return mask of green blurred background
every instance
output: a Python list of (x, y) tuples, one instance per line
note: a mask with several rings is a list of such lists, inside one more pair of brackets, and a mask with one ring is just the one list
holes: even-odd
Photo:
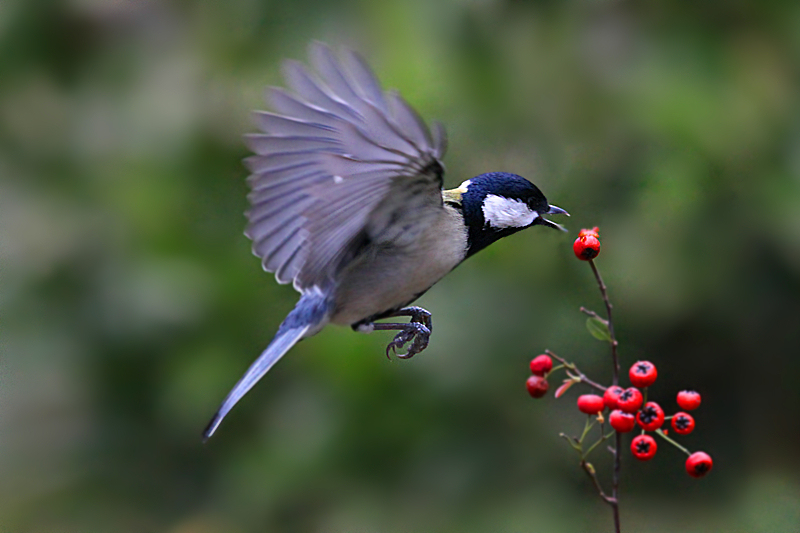
[[(676, 390), (696, 387), (704, 396), (696, 432), (681, 441), (713, 454), (716, 470), (700, 482), (686, 476), (681, 453), (664, 444), (653, 462), (637, 464), (625, 453), (622, 482), (623, 530), (642, 532), (795, 532), (800, 530), (800, 6), (796, 1), (671, 2), (471, 0), (321, 1), (1, 0), (0, 13), (0, 255), (2, 261), (0, 407), (0, 532), (384, 532), (611, 531), (610, 517), (558, 432), (579, 433), (583, 423), (571, 391), (565, 399), (532, 401), (524, 391), (528, 360), (547, 347), (577, 362), (589, 375), (607, 383), (610, 367), (605, 347), (586, 333), (579, 306), (602, 307), (588, 267), (572, 257), (571, 242), (580, 227), (599, 225), (605, 248), (597, 262), (611, 289), (624, 367), (642, 357), (657, 363), (660, 377), (651, 394), (672, 412)], [(436, 328), (430, 348), (410, 361), (387, 361), (382, 353), (390, 334), (359, 335), (334, 327), (297, 346), (234, 411), (210, 443), (201, 445), (200, 432), (230, 387), (266, 344), (298, 296), (262, 271), (243, 234), (246, 189), (241, 134), (254, 130), (248, 111), (263, 107), (262, 88), (279, 83), (283, 57), (303, 59), (312, 38), (362, 50), (386, 86), (396, 88), (427, 118), (443, 120), (450, 132), (447, 185), (490, 170), (514, 171), (536, 181), (552, 202), (571, 211), (569, 236), (537, 228), (498, 243), (455, 271), (419, 301), (433, 312)], [(600, 451), (594, 460), (606, 480), (609, 455)]]

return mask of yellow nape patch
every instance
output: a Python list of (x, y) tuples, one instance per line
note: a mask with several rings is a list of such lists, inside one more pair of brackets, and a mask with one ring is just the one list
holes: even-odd
[(444, 202), (454, 203), (460, 205), (462, 201), (462, 195), (467, 192), (470, 181), (471, 180), (467, 180), (463, 182), (456, 188), (442, 191), (442, 194)]

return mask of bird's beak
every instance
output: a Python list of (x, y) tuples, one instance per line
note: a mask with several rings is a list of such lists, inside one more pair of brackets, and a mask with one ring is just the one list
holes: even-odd
[[(560, 215), (561, 214), (568, 216), (570, 216), (568, 212), (561, 208), (554, 205), (550, 205), (546, 214)], [(542, 223), (543, 225), (566, 232), (568, 230), (562, 226), (543, 217), (541, 217)]]

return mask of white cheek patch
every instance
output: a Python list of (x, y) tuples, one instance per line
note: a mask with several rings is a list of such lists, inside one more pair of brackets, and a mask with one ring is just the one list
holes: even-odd
[(511, 199), (500, 196), (489, 194), (484, 200), (482, 207), (484, 218), (487, 224), (497, 229), (526, 227), (532, 223), (535, 218), (539, 216), (537, 212), (530, 209), (525, 202), (515, 199)]

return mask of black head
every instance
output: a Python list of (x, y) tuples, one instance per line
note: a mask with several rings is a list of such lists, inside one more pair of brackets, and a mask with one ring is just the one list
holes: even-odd
[(492, 172), (475, 177), (462, 183), (457, 190), (461, 193), (461, 205), (468, 230), (469, 244), (468, 256), (473, 254), (499, 239), (531, 226), (542, 225), (557, 229), (564, 230), (561, 226), (544, 218), (545, 214), (568, 214), (563, 209), (550, 205), (540, 190), (525, 178), (514, 174), (502, 172)]

